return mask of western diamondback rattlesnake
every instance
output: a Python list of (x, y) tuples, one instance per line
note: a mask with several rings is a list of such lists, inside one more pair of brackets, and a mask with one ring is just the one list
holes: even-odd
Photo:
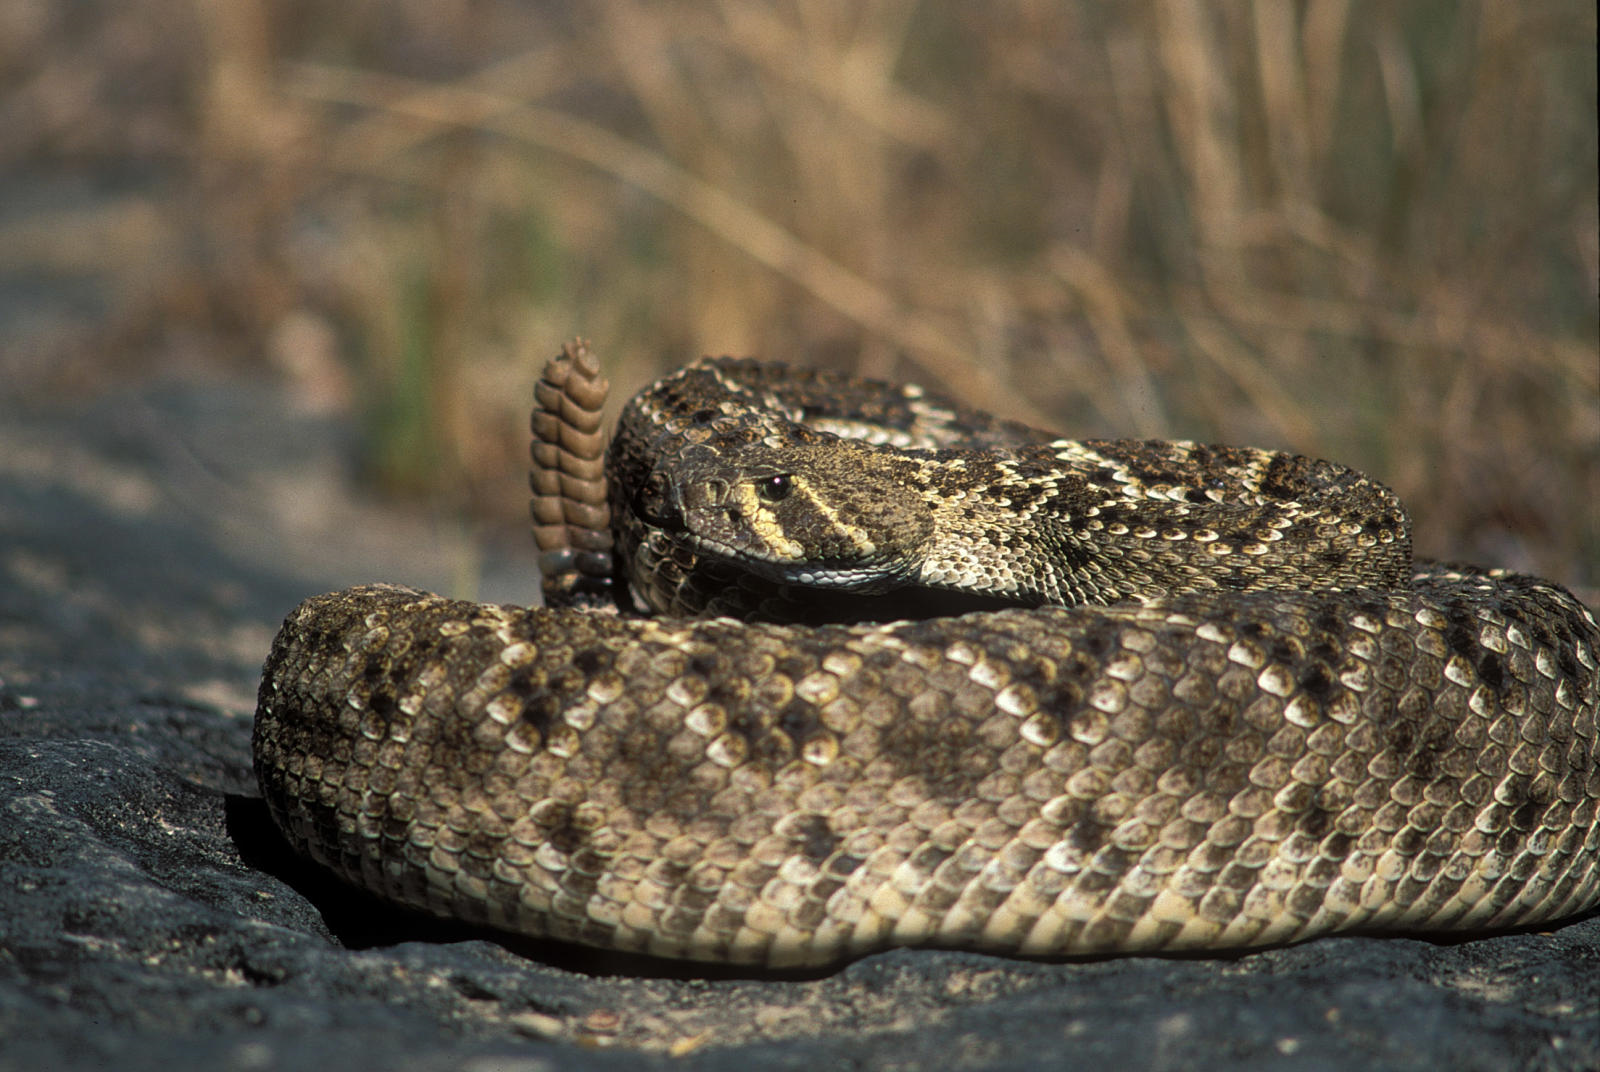
[(525, 933), (664, 956), (771, 965), (822, 964), (892, 945), (927, 944), (1042, 955), (1254, 946), (1342, 930), (1502, 928), (1578, 913), (1600, 900), (1600, 626), (1562, 588), (1525, 576), (1411, 563), (1405, 515), (1388, 490), (1350, 470), (1285, 454), (1187, 444), (1061, 441), (916, 390), (744, 361), (706, 360), (660, 382), (626, 407), (601, 476), (598, 370), (581, 346), (550, 371), (535, 418), (535, 512), (552, 608), (473, 604), (380, 585), (309, 599), (286, 620), (264, 669), (254, 738), (257, 775), (275, 820), (295, 848), (355, 883), (404, 905)]

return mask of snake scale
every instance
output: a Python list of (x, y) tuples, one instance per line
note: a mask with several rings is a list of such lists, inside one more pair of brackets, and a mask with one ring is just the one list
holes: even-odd
[(1600, 903), (1600, 628), (1587, 608), (1558, 586), (1522, 575), (1411, 562), (1407, 516), (1388, 489), (1349, 469), (1292, 455), (1185, 443), (1060, 440), (916, 389), (744, 360), (706, 359), (661, 381), (625, 406), (601, 469), (598, 365), (580, 345), (548, 370), (535, 415), (534, 521), (546, 556), (547, 608), (486, 605), (377, 584), (308, 599), (286, 619), (263, 670), (254, 741), (256, 773), (275, 822), (297, 851), (377, 895), (420, 910), (537, 936), (666, 957), (772, 966), (822, 965), (899, 944), (1046, 956), (1261, 946), (1341, 931), (1487, 930), (1561, 918)]

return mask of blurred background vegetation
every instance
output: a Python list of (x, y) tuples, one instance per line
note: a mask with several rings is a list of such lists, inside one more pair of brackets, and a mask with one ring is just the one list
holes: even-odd
[(702, 352), (754, 353), (934, 384), (1001, 412), (1076, 435), (1168, 435), (1292, 448), (1371, 470), (1412, 504), (1420, 551), (1531, 569), (1590, 589), (1600, 584), (1600, 241), (1597, 237), (1596, 18), (1592, 0), (1531, 3), (1185, 0), (1159, 2), (886, 0), (520, 2), (516, 0), (0, 0), (0, 389), (35, 404), (162, 377), (273, 375), (299, 407), (343, 415), (362, 426), (367, 480), (463, 514), (521, 517), (527, 407), (539, 364), (573, 334), (589, 336), (624, 392)]

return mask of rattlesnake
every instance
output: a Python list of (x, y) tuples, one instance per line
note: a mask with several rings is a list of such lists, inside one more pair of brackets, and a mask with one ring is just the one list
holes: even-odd
[(922, 391), (747, 361), (706, 360), (662, 381), (627, 405), (600, 475), (597, 371), (587, 351), (570, 350), (536, 412), (535, 512), (551, 608), (473, 604), (379, 584), (309, 599), (287, 618), (263, 670), (254, 742), (256, 771), (275, 822), (297, 850), (368, 890), (407, 906), (528, 934), (669, 957), (778, 966), (829, 963), (889, 946), (921, 944), (1039, 955), (1261, 946), (1343, 930), (1493, 929), (1559, 918), (1600, 903), (1600, 626), (1560, 587), (1525, 576), (1411, 562), (1407, 518), (1392, 494), (1360, 473), (1290, 455), (1180, 443), (1063, 441)]

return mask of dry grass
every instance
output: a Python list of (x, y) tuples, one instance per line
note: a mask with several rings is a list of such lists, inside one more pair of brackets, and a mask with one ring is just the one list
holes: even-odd
[[(36, 316), (5, 334), (5, 371), (26, 390), (57, 391), (173, 365), (192, 372), (224, 352), (272, 364), (313, 404), (350, 408), (368, 423), (372, 469), (384, 483), (472, 509), (515, 509), (526, 406), (539, 362), (574, 332), (589, 335), (627, 389), (700, 352), (752, 352), (938, 383), (995, 409), (1078, 434), (1178, 435), (1295, 448), (1371, 469), (1413, 504), (1422, 552), (1493, 561), (1600, 586), (1600, 241), (1597, 237), (1595, 18), (1593, 4), (1404, 4), (1263, 0), (997, 4), (594, 0), (581, 4), (164, 0), (72, 5), (71, 19), (45, 0), (0, 0), (0, 153), (12, 190), (51, 189), (33, 208), (0, 211), (0, 278), (94, 284), (94, 316)], [(87, 184), (81, 198), (60, 194), (63, 177)]]

